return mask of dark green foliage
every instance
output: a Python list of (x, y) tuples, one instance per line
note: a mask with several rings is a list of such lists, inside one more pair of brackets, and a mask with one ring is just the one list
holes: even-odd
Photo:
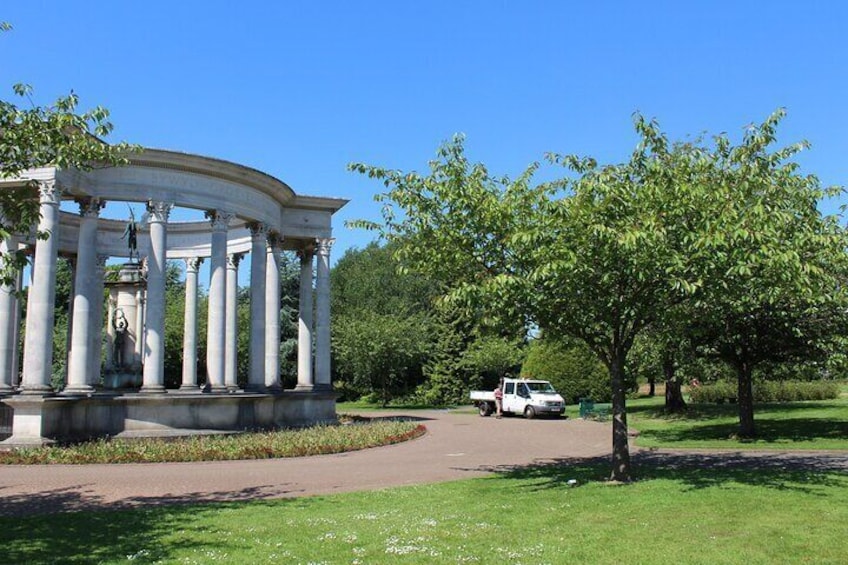
[[(184, 262), (168, 261), (166, 265), (165, 303), (164, 374), (166, 388), (179, 388), (182, 382), (183, 348), (185, 317), (185, 285), (183, 272)], [(206, 300), (200, 295), (198, 302), (198, 374), (205, 374), (205, 363), (200, 361), (205, 359), (205, 350), (206, 338), (205, 331), (201, 331), (201, 324), (205, 324)]]
[(384, 407), (394, 398), (410, 393), (423, 379), (423, 366), (433, 337), (429, 329), (429, 319), (423, 313), (398, 316), (362, 310), (355, 316), (349, 314), (340, 318), (335, 325), (336, 330), (333, 341), (338, 366), (337, 370), (343, 380), (349, 383), (362, 394), (375, 393)]
[[(763, 381), (756, 383), (753, 387), (753, 401), (758, 403), (790, 402), (834, 399), (839, 397), (840, 389), (839, 385), (833, 381), (816, 381), (812, 382), (798, 381)], [(713, 384), (691, 387), (689, 392), (692, 403), (714, 403), (737, 402), (737, 388), (736, 383), (727, 381), (720, 381)]]
[(433, 344), (439, 332), (435, 330), (432, 299), (434, 292), (424, 278), (398, 273), (391, 249), (373, 243), (362, 250), (348, 250), (334, 268), (331, 276), (333, 308), (332, 329), (335, 382), (341, 383), (347, 397), (374, 394), (383, 405), (397, 397), (411, 394), (424, 378), (424, 368), (433, 349)]
[(380, 246), (376, 243), (372, 243), (363, 249), (349, 249), (339, 260), (333, 269), (331, 281), (332, 293), (332, 310), (334, 315), (343, 316), (351, 312), (366, 310), (382, 314), (396, 314), (431, 310), (436, 293), (436, 287), (425, 278), (398, 272), (398, 265), (393, 256), (395, 245)]
[[(291, 252), (285, 252), (281, 255), (280, 278), (281, 289), (280, 320), (280, 375), (283, 388), (293, 388), (297, 381), (297, 350), (298, 332), (300, 263), (298, 258)], [(245, 293), (240, 300), (242, 314), (248, 323), (239, 327), (240, 341), (245, 336), (249, 336), (249, 289)], [(249, 346), (239, 350), (239, 358), (247, 361), (249, 357)], [(239, 377), (246, 384), (248, 364), (244, 364)]]
[(438, 312), (435, 327), (435, 341), (424, 369), (426, 380), (416, 390), (415, 401), (425, 404), (441, 406), (466, 403), (469, 390), (482, 388), (482, 379), (478, 376), (470, 375), (461, 365), (462, 355), (468, 346), (470, 331), (470, 326), (461, 319), (457, 319), (443, 312)]
[(73, 271), (69, 262), (61, 258), (57, 261), (56, 274), (56, 286), (53, 337), (53, 357), (51, 383), (55, 390), (60, 390), (65, 386), (67, 373), (68, 349), (70, 318), (73, 300), (72, 290), (73, 286)]
[(597, 402), (609, 402), (611, 398), (611, 391), (608, 371), (586, 345), (576, 341), (563, 341), (543, 338), (531, 342), (526, 359), (521, 369), (521, 376), (527, 378), (549, 380), (567, 402), (573, 404), (583, 397), (591, 398)]

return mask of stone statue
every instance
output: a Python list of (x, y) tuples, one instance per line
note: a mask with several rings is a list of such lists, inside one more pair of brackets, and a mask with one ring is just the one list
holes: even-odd
[(127, 224), (121, 239), (127, 239), (129, 251), (129, 259), (131, 263), (133, 260), (134, 255), (137, 262), (139, 258), (137, 247), (137, 225), (132, 208), (129, 208), (130, 214), (130, 219)]
[(119, 308), (115, 312), (113, 322), (113, 326), (115, 330), (114, 345), (114, 352), (113, 361), (116, 367), (121, 368), (124, 366), (124, 345), (129, 324), (123, 309)]

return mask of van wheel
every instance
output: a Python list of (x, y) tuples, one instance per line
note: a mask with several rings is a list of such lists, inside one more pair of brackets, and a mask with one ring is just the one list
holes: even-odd
[(488, 417), (492, 412), (491, 406), (486, 402), (481, 402), (479, 405), (479, 413), (481, 417)]
[(526, 419), (532, 419), (536, 417), (536, 412), (533, 406), (527, 406), (524, 411), (524, 415)]

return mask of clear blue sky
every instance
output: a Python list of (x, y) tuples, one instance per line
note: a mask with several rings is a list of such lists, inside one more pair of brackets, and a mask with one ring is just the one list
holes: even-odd
[(117, 140), (211, 156), (251, 166), (282, 179), (300, 193), (349, 198), (352, 202), (336, 216), (334, 259), (351, 246), (365, 246), (373, 235), (344, 228), (343, 221), (352, 218), (379, 219), (379, 209), (371, 198), (382, 186), (345, 171), (346, 163), (356, 161), (422, 171), (440, 143), (459, 131), (465, 133), (471, 158), (485, 162), (493, 173), (516, 175), (547, 151), (593, 155), (602, 162), (625, 161), (635, 142), (630, 116), (635, 110), (656, 119), (673, 138), (705, 132), (739, 135), (746, 124), (761, 120), (779, 106), (789, 109), (779, 137), (784, 145), (806, 138), (814, 147), (800, 159), (805, 171), (818, 174), (825, 184), (848, 184), (848, 2), (648, 2), (424, 1), (171, 1), (161, 2), (5, 0), (0, 8), (0, 20), (11, 22), (15, 31), (0, 35), (3, 98), (10, 99), (13, 82), (31, 83), (41, 104), (74, 88), (85, 107), (99, 104), (111, 109)]

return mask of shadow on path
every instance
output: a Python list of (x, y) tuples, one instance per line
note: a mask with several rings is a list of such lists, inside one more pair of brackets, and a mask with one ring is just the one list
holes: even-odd
[(14, 517), (84, 511), (110, 511), (142, 508), (152, 508), (178, 505), (251, 501), (301, 495), (303, 491), (293, 488), (287, 490), (285, 484), (268, 485), (229, 491), (206, 492), (200, 491), (176, 495), (152, 496), (139, 496), (108, 502), (87, 485), (80, 484), (36, 493), (8, 495), (0, 491), (0, 517)]

